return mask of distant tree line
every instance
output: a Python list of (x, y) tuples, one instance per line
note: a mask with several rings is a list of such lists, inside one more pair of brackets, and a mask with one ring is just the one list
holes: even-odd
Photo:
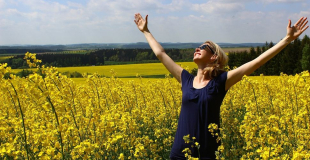
[(3, 54), (17, 54), (24, 53), (28, 52), (33, 53), (50, 52), (54, 50), (42, 49), (21, 49), (15, 48), (9, 49), (11, 48), (1, 49), (0, 47), (0, 55)]
[[(104, 65), (104, 55), (97, 52), (95, 53), (85, 54), (49, 54), (51, 53), (43, 54), (38, 54), (36, 55), (37, 59), (43, 60), (42, 61), (42, 65), (48, 66), (63, 67), (79, 66), (100, 65)], [(17, 55), (4, 61), (6, 63), (14, 69), (17, 68), (27, 68), (27, 64), (25, 60), (23, 60), (24, 56), (25, 55)]]
[[(61, 67), (80, 66), (100, 65), (104, 65), (105, 61), (122, 62), (132, 62), (137, 63), (154, 61), (158, 63), (157, 58), (154, 54), (151, 49), (103, 49), (101, 50), (97, 50), (90, 53), (84, 54), (58, 54), (60, 53), (52, 54), (53, 53), (37, 54), (36, 58), (42, 60), (42, 64), (49, 66)], [(192, 58), (194, 49), (167, 49), (166, 51), (168, 55), (172, 57), (175, 61), (190, 61)], [(23, 59), (24, 55), (16, 55), (4, 61), (6, 63), (14, 69), (17, 68), (27, 68), (27, 63)]]
[[(252, 75), (258, 75), (262, 74), (267, 75), (279, 75), (281, 72), (289, 75), (293, 75), (301, 72), (306, 70), (310, 71), (310, 51), (309, 47), (310, 43), (310, 40), (308, 36), (304, 36), (303, 40), (297, 39), (291, 43), (278, 54), (264, 65), (256, 70)], [(251, 47), (250, 51), (235, 52), (229, 53), (229, 61), (228, 66), (232, 69), (250, 61), (254, 59), (274, 45), (273, 42), (268, 43), (266, 42), (265, 46), (255, 48)]]
[[(37, 59), (41, 59), (43, 64), (47, 66), (63, 67), (76, 66), (103, 65), (108, 61), (117, 63), (124, 62), (142, 63), (143, 62), (158, 62), (157, 58), (154, 54), (151, 49), (101, 49), (103, 50), (98, 50), (85, 54), (37, 54)], [(299, 73), (305, 70), (310, 70), (310, 40), (308, 36), (304, 36), (303, 40), (297, 39), (291, 43), (276, 56), (264, 65), (255, 71), (252, 75), (258, 75), (262, 74), (267, 75), (278, 75), (282, 72), (286, 74), (294, 74)], [(274, 45), (273, 42), (267, 43), (263, 46), (251, 47), (249, 51), (228, 52), (229, 60), (228, 66), (232, 69), (250, 61), (254, 59)], [(194, 50), (194, 48), (184, 49), (169, 49), (165, 49), (166, 53), (175, 61), (192, 61)], [(27, 68), (27, 63), (23, 59), (24, 55), (17, 55), (9, 59), (4, 62), (13, 68)], [(194, 74), (195, 70), (192, 71)]]

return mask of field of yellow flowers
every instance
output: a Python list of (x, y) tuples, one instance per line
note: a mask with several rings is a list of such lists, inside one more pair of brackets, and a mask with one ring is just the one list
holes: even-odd
[[(85, 73), (91, 73), (89, 74), (97, 73), (103, 76), (110, 77), (112, 76), (111, 71), (112, 70), (113, 70), (117, 77), (131, 77), (135, 78), (136, 74), (138, 74), (143, 77), (147, 76), (162, 75), (168, 74), (170, 72), (161, 64), (163, 63), (143, 63), (141, 64), (132, 64), (114, 65), (94, 66), (89, 66), (69, 67), (62, 67), (58, 68), (58, 71), (62, 73), (65, 72), (78, 72), (82, 74)], [(193, 62), (176, 62), (181, 66), (187, 66), (189, 70), (193, 69), (197, 65)], [(23, 70), (24, 69), (13, 69), (12, 72), (19, 72)]]
[[(34, 74), (26, 78), (20, 78), (12, 75), (10, 79), (4, 79), (3, 75), (11, 70), (4, 64), (0, 64), (0, 159), (169, 159), (169, 155), (177, 125), (181, 102), (181, 86), (177, 81), (169, 77), (150, 82), (140, 81), (123, 81), (117, 77), (101, 78), (98, 74), (88, 75), (86, 83), (78, 86), (74, 81), (59, 73), (56, 68), (38, 67), (40, 74)], [(291, 76), (283, 74), (274, 78), (255, 80), (246, 77), (228, 91), (221, 107), (221, 126), (210, 125), (210, 131), (221, 140), (221, 145), (216, 153), (219, 159), (310, 159), (310, 85), (309, 72), (306, 71), (297, 75)], [(25, 58), (30, 66), (35, 66), (39, 62), (33, 54), (27, 53)]]

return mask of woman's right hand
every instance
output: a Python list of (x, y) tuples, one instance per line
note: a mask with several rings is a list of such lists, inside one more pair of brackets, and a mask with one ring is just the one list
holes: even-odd
[(308, 22), (307, 17), (301, 17), (292, 27), (291, 25), (291, 21), (290, 19), (287, 27), (287, 38), (289, 41), (290, 42), (294, 40), (300, 36), (306, 29), (308, 29), (309, 26), (306, 26)]
[(134, 21), (136, 24), (138, 28), (141, 32), (149, 32), (147, 25), (148, 20), (148, 16), (147, 14), (144, 20), (141, 15), (139, 14), (141, 13), (136, 13), (135, 15), (135, 19)]

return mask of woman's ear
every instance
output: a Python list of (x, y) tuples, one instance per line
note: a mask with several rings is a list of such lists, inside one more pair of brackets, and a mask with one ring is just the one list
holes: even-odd
[(217, 61), (218, 55), (214, 54), (211, 58), (211, 59), (213, 63), (216, 59)]

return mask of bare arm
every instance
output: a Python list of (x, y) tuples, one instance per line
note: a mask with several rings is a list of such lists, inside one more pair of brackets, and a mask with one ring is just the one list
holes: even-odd
[(148, 16), (147, 14), (144, 20), (141, 15), (138, 13), (139, 14), (135, 14), (135, 22), (139, 30), (143, 33), (149, 44), (156, 56), (163, 64), (172, 75), (180, 82), (181, 82), (181, 73), (183, 69), (182, 67), (177, 64), (165, 53), (164, 49), (156, 40), (153, 36), (148, 29), (147, 24)]
[(301, 17), (291, 28), (291, 23), (290, 19), (287, 28), (287, 33), (286, 37), (279, 42), (274, 46), (265, 52), (255, 59), (235, 69), (228, 72), (227, 77), (225, 89), (227, 90), (232, 86), (242, 79), (243, 75), (248, 75), (252, 73), (257, 69), (268, 61), (276, 55), (284, 48), (303, 33), (309, 26), (305, 26), (308, 22), (307, 18)]

